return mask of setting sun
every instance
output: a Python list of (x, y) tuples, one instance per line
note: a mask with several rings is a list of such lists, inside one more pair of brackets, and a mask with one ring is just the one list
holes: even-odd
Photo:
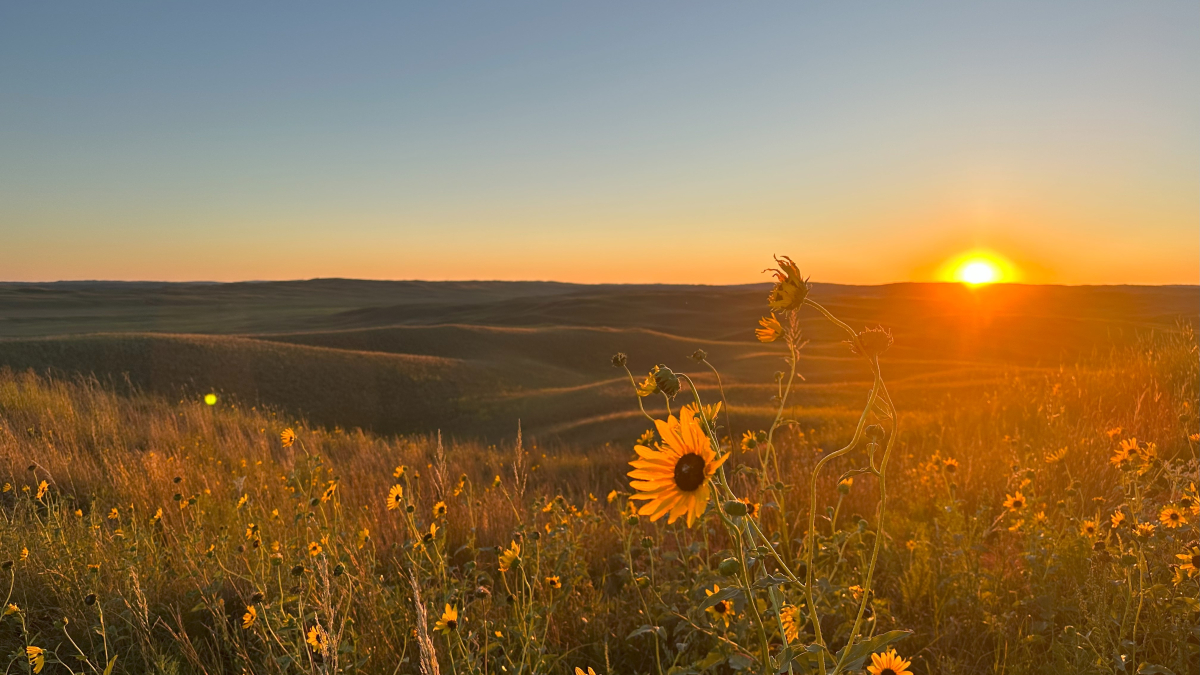
[(994, 252), (985, 250), (973, 250), (956, 256), (944, 265), (940, 276), (943, 280), (975, 286), (1001, 282), (1012, 282), (1018, 280), (1018, 271), (1012, 262)]

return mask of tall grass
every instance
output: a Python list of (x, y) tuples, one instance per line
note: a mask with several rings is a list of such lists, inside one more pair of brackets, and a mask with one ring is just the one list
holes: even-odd
[[(10, 670), (45, 668), (43, 672), (270, 673), (323, 672), (568, 673), (581, 666), (606, 674), (763, 671), (753, 614), (776, 626), (768, 592), (800, 608), (810, 595), (776, 574), (760, 548), (743, 564), (763, 569), (762, 595), (723, 594), (728, 621), (704, 589), (736, 586), (740, 572), (725, 565), (736, 545), (712, 508), (694, 528), (631, 516), (627, 477), (632, 445), (544, 449), (526, 441), (497, 446), (435, 437), (384, 438), (356, 431), (314, 428), (267, 410), (114, 393), (95, 382), (0, 372), (0, 583), (11, 587), (0, 627), (0, 649)], [(1198, 374), (1196, 337), (1184, 329), (1094, 363), (1035, 373), (1017, 371), (976, 398), (912, 397), (890, 468), (888, 526), (877, 536), (874, 478), (867, 473), (838, 484), (854, 461), (835, 457), (815, 486), (819, 501), (813, 532), (799, 518), (775, 519), (779, 504), (806, 505), (814, 465), (856, 432), (851, 421), (780, 429), (773, 440), (782, 484), (763, 486), (759, 453), (736, 451), (726, 465), (730, 487), (762, 510), (761, 526), (791, 561), (801, 562), (807, 535), (816, 541), (811, 584), (819, 625), (832, 653), (860, 631), (864, 639), (904, 628), (913, 632), (896, 646), (920, 673), (1196, 672), (1199, 581), (1195, 558)], [(779, 654), (815, 643), (818, 628), (804, 609), (793, 642), (780, 629), (766, 634), (768, 653), (783, 670), (806, 667)], [(873, 588), (862, 583), (878, 536), (880, 550)], [(1171, 528), (1159, 515), (1173, 508), (1187, 523)], [(735, 437), (744, 430), (735, 414), (719, 434)], [(399, 508), (389, 510), (388, 493), (397, 484), (403, 489)], [(1135, 438), (1127, 460), (1114, 463), (1123, 442)], [(298, 441), (285, 448), (279, 433), (294, 428)], [(1021, 508), (1003, 506), (1019, 491)]]

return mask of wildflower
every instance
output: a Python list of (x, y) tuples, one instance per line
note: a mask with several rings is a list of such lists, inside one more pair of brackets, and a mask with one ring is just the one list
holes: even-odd
[(30, 667), (35, 674), (40, 673), (43, 669), (45, 665), (45, 654), (42, 648), (30, 645), (25, 648), (25, 653)]
[(1194, 442), (1200, 442), (1200, 433), (1193, 433), (1188, 436), (1189, 441)]
[(1120, 426), (1110, 429), (1105, 432), (1110, 439), (1114, 438), (1122, 432), (1122, 428)]
[[(720, 600), (705, 610), (717, 621), (721, 621), (727, 629), (734, 614), (732, 605), (728, 600)], [(715, 583), (712, 590), (705, 589), (706, 596), (712, 596), (720, 591), (720, 587)]]
[(1184, 553), (1175, 555), (1177, 558), (1185, 562), (1179, 566), (1179, 570), (1187, 574), (1187, 578), (1191, 578), (1200, 573), (1200, 546), (1192, 545)]
[(562, 586), (560, 576), (547, 576), (545, 580), (549, 588), (554, 590), (561, 589)]
[(36, 494), (35, 499), (41, 500), (44, 497), (48, 490), (48, 481), (42, 480), (38, 485)]
[(755, 330), (756, 337), (760, 342), (767, 343), (774, 342), (784, 335), (784, 328), (773, 313), (768, 317), (762, 317), (759, 321), (760, 327)]
[(1113, 513), (1110, 517), (1111, 526), (1115, 529), (1121, 526), (1125, 522), (1126, 517), (1123, 511), (1118, 510)]
[(1013, 512), (1021, 511), (1026, 505), (1026, 500), (1022, 493), (1018, 490), (1012, 495), (1006, 495), (1006, 499), (1004, 502), (1003, 506)]
[(326, 654), (328, 650), (328, 637), (326, 631), (318, 624), (309, 629), (306, 634), (306, 641), (313, 651), (317, 652), (322, 655)]
[(860, 600), (862, 596), (863, 592), (863, 588), (857, 584), (851, 586), (848, 588), (853, 598), (856, 602)]
[(1183, 513), (1172, 506), (1166, 506), (1160, 511), (1159, 520), (1165, 527), (1173, 529), (1181, 527), (1188, 522)]
[(943, 469), (948, 473), (955, 473), (959, 467), (959, 463), (956, 459), (952, 458), (945, 458), (942, 463)]
[(841, 480), (840, 480), (837, 486), (837, 489), (840, 494), (845, 495), (849, 493), (852, 487), (853, 483), (853, 477), (847, 477)]
[(246, 605), (246, 611), (243, 615), (242, 620), (242, 629), (249, 629), (255, 622), (257, 618), (257, 611), (255, 607), (251, 605)]
[(456, 631), (458, 624), (458, 613), (457, 609), (446, 603), (444, 611), (440, 618), (435, 624), (435, 630), (442, 633), (447, 636)]
[(163, 516), (163, 510), (160, 506), (152, 517), (150, 521), (151, 525), (156, 524), (160, 522)]
[(1138, 537), (1147, 538), (1151, 536), (1155, 533), (1156, 526), (1151, 523), (1140, 523), (1135, 527), (1135, 532)]
[(502, 481), (500, 475), (496, 474), (494, 478), (492, 484), (492, 488), (496, 488), (500, 486)]
[(12, 487), (11, 483), (7, 482), (6, 481), (3, 485), (2, 492), (6, 493), (12, 491)]
[(19, 553), (19, 559), (22, 561), (26, 561), (29, 555), (29, 550), (27, 547), (23, 546)]
[(1062, 460), (1066, 455), (1068, 451), (1068, 447), (1063, 447), (1056, 451), (1047, 454), (1044, 459), (1046, 464), (1053, 464)]
[(625, 353), (619, 352), (611, 356), (611, 362), (613, 366), (617, 368), (621, 368), (626, 366), (628, 357)]
[(755, 450), (758, 444), (756, 434), (750, 431), (745, 431), (741, 440), (740, 446), (742, 450), (747, 452)]
[(245, 537), (248, 540), (252, 540), (258, 537), (258, 526), (254, 523), (249, 523), (246, 528)]
[(646, 397), (654, 394), (658, 392), (657, 384), (653, 376), (653, 371), (635, 388), (636, 394), (640, 397)]
[(337, 487), (337, 482), (330, 482), (320, 498), (320, 503), (326, 503), (330, 501)]
[[(576, 675), (596, 675), (595, 671), (590, 667), (585, 671), (579, 667), (575, 667), (574, 671)], [(497, 637), (501, 637), (499, 631), (497, 631)]]
[(785, 641), (791, 643), (799, 638), (799, 631), (804, 622), (804, 619), (800, 607), (792, 605), (786, 605), (781, 609), (780, 618), (784, 631)]
[(691, 403), (684, 406), (690, 409), (709, 429), (715, 428), (721, 404), (699, 406), (695, 403)]
[(295, 443), (297, 436), (293, 429), (289, 427), (284, 429), (280, 434), (280, 438), (282, 447), (287, 448), (291, 447)]
[(640, 445), (635, 448), (639, 458), (630, 463), (635, 469), (627, 474), (632, 478), (631, 485), (637, 492), (631, 496), (632, 500), (647, 501), (639, 510), (640, 515), (649, 515), (652, 522), (666, 514), (670, 524), (686, 513), (688, 527), (705, 511), (709, 497), (708, 481), (729, 455), (717, 458), (710, 440), (696, 420), (692, 411), (684, 407), (678, 419), (671, 415), (667, 421), (655, 420), (662, 443), (657, 451)]
[(760, 509), (760, 504), (753, 502), (748, 499), (741, 500), (745, 507), (745, 517), (751, 518), (755, 518), (758, 516)]
[(770, 270), (775, 278), (775, 284), (768, 296), (768, 303), (771, 309), (777, 311), (787, 311), (797, 309), (805, 300), (809, 291), (807, 280), (803, 278), (796, 264), (787, 256), (774, 258), (779, 267)]
[(611, 504), (618, 497), (618, 493), (615, 489), (609, 492), (607, 496), (607, 503)]
[(322, 545), (320, 543), (313, 541), (308, 546), (308, 551), (309, 555), (314, 557), (322, 553), (323, 549)]
[(641, 435), (636, 442), (635, 445), (641, 445), (649, 447), (654, 443), (656, 437), (654, 430), (647, 430), (641, 434)]
[(1013, 532), (1018, 532), (1023, 526), (1025, 522), (1024, 519), (1017, 519), (1012, 525), (1008, 527), (1008, 531)]
[(236, 509), (241, 509), (248, 501), (248, 495), (243, 494), (238, 500), (236, 504)]
[(1084, 520), (1081, 526), (1081, 535), (1092, 539), (1097, 533), (1097, 522), (1094, 520)]
[(396, 478), (401, 478), (405, 475), (407, 467), (403, 465), (400, 465), (395, 468), (392, 475)]
[(657, 390), (663, 393), (669, 398), (674, 398), (680, 390), (681, 386), (677, 376), (666, 366), (662, 364), (658, 364), (650, 371), (650, 375), (653, 377)]
[(8, 603), (3, 611), (3, 616), (7, 616), (19, 613), (20, 609), (17, 604), (12, 603)]
[(520, 545), (514, 540), (507, 549), (502, 552), (499, 558), (499, 571), (506, 572), (520, 559)]
[(432, 541), (436, 536), (439, 529), (436, 523), (431, 523), (430, 526), (429, 532), (423, 537), (425, 541)]
[(908, 669), (912, 662), (900, 658), (897, 654), (894, 648), (893, 648), (882, 654), (876, 653), (871, 656), (872, 663), (866, 670), (872, 675), (913, 675)]
[(1189, 488), (1186, 492), (1186, 498), (1190, 501), (1185, 506), (1181, 500), (1181, 506), (1190, 509), (1193, 515), (1200, 515), (1200, 494), (1198, 494), (1196, 485), (1194, 482), (1189, 484)]
[(1044, 509), (1036, 513), (1034, 517), (1035, 522), (1039, 524), (1044, 524), (1049, 521)]
[(881, 327), (864, 329), (865, 330), (856, 334), (853, 340), (848, 342), (852, 352), (870, 359), (875, 358), (884, 353), (893, 343), (891, 332)]
[(433, 513), (434, 517), (441, 517), (446, 515), (447, 511), (447, 507), (444, 501), (439, 501), (434, 505), (433, 509)]
[(387, 497), (387, 510), (397, 510), (403, 505), (403, 487), (399, 484), (395, 484), (389, 491)]

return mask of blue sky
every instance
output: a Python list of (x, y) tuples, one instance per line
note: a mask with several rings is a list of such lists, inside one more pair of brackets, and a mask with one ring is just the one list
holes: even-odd
[(824, 4), (599, 3), (255, 3), (7, 3), (0, 11), (0, 279), (252, 279), (316, 277), (549, 279), (591, 282), (755, 282), (773, 254), (791, 254), (820, 281), (871, 283), (933, 278), (940, 263), (966, 249), (988, 248), (1013, 261), (1025, 280), (1065, 283), (1196, 283), (1200, 270), (1200, 3), (828, 3)]

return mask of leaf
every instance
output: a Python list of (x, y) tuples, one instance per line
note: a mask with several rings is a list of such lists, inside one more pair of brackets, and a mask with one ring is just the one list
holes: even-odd
[[(854, 645), (846, 659), (844, 666), (845, 670), (850, 671), (860, 670), (863, 664), (870, 655), (881, 651), (888, 646), (911, 635), (913, 631), (907, 630), (895, 630), (877, 635)], [(841, 662), (843, 650), (838, 653), (836, 661)]]
[(665, 637), (661, 627), (650, 625), (644, 625), (631, 632), (627, 637), (627, 641), (639, 636), (651, 633), (655, 633), (661, 636)]
[(740, 671), (748, 669), (753, 664), (753, 660), (748, 656), (740, 654), (736, 654), (728, 657), (728, 663), (732, 669)]
[(1137, 671), (1137, 675), (1174, 675), (1173, 671), (1163, 666), (1142, 663)]
[(707, 597), (700, 607), (702, 611), (714, 606), (719, 602), (726, 600), (730, 600), (741, 595), (741, 591), (737, 588), (725, 588)]
[(108, 661), (106, 668), (103, 672), (103, 675), (111, 675), (113, 669), (118, 657), (119, 656), (115, 655)]
[(790, 581), (787, 578), (779, 575), (769, 575), (756, 580), (752, 585), (752, 589), (761, 589), (781, 585)]

